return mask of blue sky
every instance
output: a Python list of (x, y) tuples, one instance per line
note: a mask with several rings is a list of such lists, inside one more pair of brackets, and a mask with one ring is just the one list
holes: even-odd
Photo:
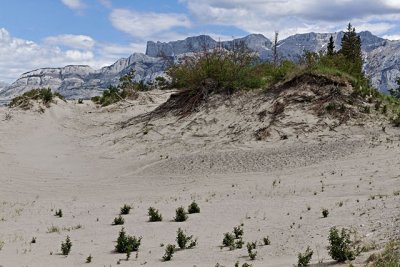
[(54, 67), (72, 64), (86, 64), (96, 68), (111, 64), (119, 58), (128, 56), (134, 52), (144, 52), (147, 40), (171, 41), (199, 34), (208, 34), (215, 38), (226, 39), (243, 36), (249, 33), (261, 33), (270, 38), (277, 29), (281, 38), (298, 33), (313, 32), (335, 32), (343, 29), (350, 20), (358, 31), (369, 30), (379, 36), (394, 40), (400, 39), (400, 0), (332, 0), (328, 1), (314, 0), (33, 0), (6, 0), (1, 2), (0, 15), (0, 81), (12, 82), (24, 72), (43, 67)]

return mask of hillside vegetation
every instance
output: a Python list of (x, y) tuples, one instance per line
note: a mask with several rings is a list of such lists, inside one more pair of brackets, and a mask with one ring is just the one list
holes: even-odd
[(26, 110), (30, 109), (34, 107), (35, 101), (39, 106), (39, 110), (43, 110), (44, 107), (49, 107), (56, 97), (64, 101), (64, 97), (60, 94), (56, 92), (51, 92), (53, 91), (49, 88), (41, 88), (39, 89), (34, 89), (27, 92), (23, 94), (12, 99), (10, 103), (9, 102), (9, 107), (14, 108), (20, 108)]
[[(213, 49), (204, 48), (202, 52), (183, 58), (180, 63), (172, 66), (168, 69), (167, 73), (171, 79), (169, 87), (181, 90), (176, 94), (172, 95), (170, 99), (150, 114), (139, 119), (150, 119), (171, 113), (177, 116), (187, 116), (198, 110), (200, 106), (207, 103), (212, 95), (224, 95), (228, 98), (235, 93), (257, 89), (261, 89), (266, 93), (280, 91), (276, 88), (291, 87), (300, 90), (306, 84), (311, 83), (319, 88), (319, 96), (324, 95), (323, 100), (318, 97), (305, 101), (314, 103), (313, 107), (320, 111), (322, 106), (330, 114), (336, 114), (341, 115), (343, 123), (344, 113), (348, 117), (363, 113), (377, 113), (382, 114), (392, 121), (395, 126), (400, 126), (400, 102), (396, 95), (397, 91), (393, 91), (391, 95), (386, 95), (373, 88), (362, 70), (363, 61), (361, 51), (361, 41), (354, 28), (349, 24), (341, 43), (342, 49), (335, 51), (335, 45), (332, 37), (327, 45), (327, 51), (316, 53), (306, 51), (300, 62), (296, 63), (289, 61), (275, 62), (260, 62), (255, 53), (246, 48), (243, 44), (238, 44), (231, 52), (221, 48)], [(344, 92), (339, 88), (350, 86)], [(325, 91), (320, 89), (330, 84)], [(345, 112), (352, 109), (352, 112)]]

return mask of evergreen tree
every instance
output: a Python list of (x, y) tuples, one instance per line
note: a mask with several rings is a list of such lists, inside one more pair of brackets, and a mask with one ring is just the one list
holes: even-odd
[(335, 51), (334, 52), (335, 47), (333, 37), (331, 34), (327, 48), (327, 55), (330, 56), (334, 55)]
[(400, 99), (400, 79), (399, 77), (396, 81), (398, 86), (396, 89), (390, 89), (389, 92), (391, 95), (392, 96), (397, 98)]
[(357, 34), (355, 30), (349, 22), (347, 32), (345, 32), (341, 43), (342, 47), (340, 52), (347, 60), (349, 64), (349, 72), (354, 75), (358, 76), (362, 74), (362, 64), (363, 64), (361, 48), (361, 39)]

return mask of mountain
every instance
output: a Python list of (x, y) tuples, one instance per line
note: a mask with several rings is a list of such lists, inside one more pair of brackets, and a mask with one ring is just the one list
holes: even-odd
[(119, 77), (127, 73), (132, 69), (136, 69), (136, 80), (138, 81), (143, 79), (148, 81), (153, 80), (158, 76), (163, 75), (164, 65), (164, 61), (159, 58), (149, 57), (143, 54), (136, 53), (127, 58), (120, 59), (112, 65), (96, 70), (88, 66), (78, 65), (68, 66), (60, 68), (43, 68), (25, 73), (16, 81), (0, 93), (0, 98), (9, 98), (35, 88), (48, 87), (59, 92), (68, 99), (89, 98), (99, 94), (110, 85), (116, 85), (119, 81)]
[(4, 82), (1, 82), (0, 80), (0, 92), (5, 89), (5, 88), (9, 86), (10, 85)]
[[(135, 80), (153, 81), (157, 76), (165, 75), (164, 71), (170, 61), (178, 58), (183, 55), (208, 49), (219, 47), (231, 50), (236, 47), (244, 45), (257, 52), (262, 60), (271, 60), (273, 55), (273, 42), (261, 34), (251, 34), (245, 37), (228, 41), (219, 42), (206, 35), (190, 37), (183, 40), (168, 42), (154, 42), (150, 41), (147, 43), (146, 54), (136, 53), (127, 58), (120, 59), (110, 66), (95, 70), (88, 66), (68, 66), (61, 68), (44, 68), (25, 73), (16, 81), (0, 92), (0, 99), (7, 99), (31, 89), (41, 87), (49, 87), (65, 95), (67, 99), (87, 98), (98, 95), (110, 85), (118, 84), (119, 77), (125, 74), (132, 68), (136, 70)], [(365, 60), (365, 71), (374, 86), (385, 92), (394, 87), (396, 78), (400, 76), (400, 41), (390, 41), (376, 36), (366, 30), (365, 32), (358, 33), (362, 41), (362, 47)], [(341, 40), (344, 32), (332, 33), (312, 33), (296, 34), (278, 42), (277, 48), (280, 60), (286, 59), (294, 61), (298, 61), (305, 51), (317, 52), (325, 49), (330, 37), (334, 37), (336, 49), (340, 49)]]

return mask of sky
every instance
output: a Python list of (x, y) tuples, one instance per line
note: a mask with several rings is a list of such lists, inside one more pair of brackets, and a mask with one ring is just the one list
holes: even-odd
[(250, 33), (261, 33), (270, 39), (277, 30), (281, 39), (294, 34), (310, 32), (336, 32), (345, 29), (350, 21), (358, 31), (370, 30), (373, 34), (392, 40), (400, 40), (400, 0), (0, 0), (0, 81), (11, 83), (23, 73), (32, 70), (45, 67), (60, 67), (73, 64), (88, 65), (97, 68), (111, 64), (121, 57), (126, 57), (135, 52), (145, 52), (146, 42), (150, 40), (167, 42), (201, 34), (207, 34), (218, 40), (226, 40), (244, 36)]

